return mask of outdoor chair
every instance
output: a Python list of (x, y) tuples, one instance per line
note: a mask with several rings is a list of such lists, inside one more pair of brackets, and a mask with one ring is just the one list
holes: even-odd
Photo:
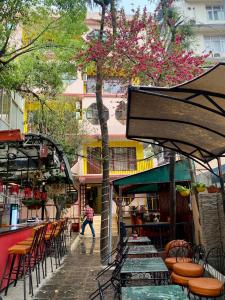
[(123, 249), (119, 251), (116, 256), (112, 263), (107, 266), (97, 274), (96, 279), (97, 279), (107, 272), (108, 271), (114, 267), (116, 267), (116, 266), (121, 264), (122, 262), (127, 256), (129, 249), (129, 247), (126, 247), (126, 246), (122, 248)]
[[(45, 278), (45, 275), (46, 263), (44, 255), (45, 253), (45, 235), (47, 230), (48, 224), (49, 223), (46, 223), (44, 224), (43, 225), (36, 227), (41, 229), (40, 234), (40, 235), (37, 242), (36, 249), (33, 254), (31, 258), (31, 264), (32, 270), (33, 272), (35, 268), (36, 274), (36, 276), (37, 288), (41, 281), (40, 276), (40, 265), (42, 266), (42, 270), (43, 278)], [(19, 245), (30, 245), (33, 243), (34, 237), (30, 237), (32, 238), (27, 238), (27, 239), (16, 244)], [(16, 281), (15, 280), (15, 284), (14, 287), (16, 285)], [(45, 263), (45, 267), (44, 265)]]
[[(173, 271), (171, 274), (171, 282), (179, 285), (183, 288), (188, 286), (189, 279), (190, 280), (194, 278), (203, 276), (204, 270), (205, 254), (205, 250), (203, 246), (202, 245), (198, 245), (193, 247), (193, 254), (192, 261), (194, 262), (187, 262), (189, 263), (183, 262), (179, 262), (174, 264), (173, 267)], [(200, 261), (202, 261), (202, 264), (199, 264)]]
[(115, 295), (120, 295), (121, 289), (121, 285), (120, 272), (123, 265), (126, 259), (129, 248), (127, 247), (124, 253), (119, 262), (116, 266), (114, 270), (113, 269), (112, 274), (110, 278), (101, 284), (99, 281), (98, 289), (93, 292), (89, 297), (89, 299), (93, 300), (94, 299), (100, 295), (100, 293), (102, 293), (111, 286), (112, 286), (115, 292)]
[[(32, 258), (36, 256), (37, 250), (43, 229), (44, 226), (39, 226), (35, 228), (33, 239), (31, 243), (27, 244), (16, 244), (8, 249), (8, 255), (0, 286), (0, 290), (4, 280), (7, 280), (7, 284), (5, 290), (5, 295), (7, 295), (8, 288), (10, 283), (14, 282), (14, 287), (19, 279), (23, 280), (24, 300), (26, 300), (26, 277), (30, 278), (29, 279), (29, 292), (33, 297), (33, 288), (32, 273), (32, 269), (36, 267), (33, 263)], [(10, 264), (9, 272), (7, 275), (7, 269)], [(16, 262), (16, 257), (18, 260), (18, 265)]]
[(110, 259), (110, 257), (114, 257), (113, 256), (116, 252), (117, 254), (123, 251), (123, 250), (126, 246), (128, 241), (128, 239), (127, 237), (124, 241), (124, 239), (120, 239), (120, 240), (117, 245), (115, 249), (114, 249), (103, 258), (103, 263)]
[(206, 258), (206, 262), (204, 266), (207, 273), (214, 277), (201, 277), (192, 279), (188, 281), (188, 287), (189, 293), (200, 298), (211, 298), (215, 299), (221, 296), (224, 292), (224, 283), (225, 261), (225, 254), (222, 248), (212, 248), (208, 253)]
[(173, 270), (173, 265), (176, 263), (180, 262), (184, 262), (188, 263), (192, 262), (192, 259), (193, 253), (191, 245), (187, 242), (182, 240), (176, 240), (178, 241), (173, 241), (169, 246), (169, 248), (167, 252), (167, 256), (165, 260), (165, 264), (166, 264), (169, 270)]

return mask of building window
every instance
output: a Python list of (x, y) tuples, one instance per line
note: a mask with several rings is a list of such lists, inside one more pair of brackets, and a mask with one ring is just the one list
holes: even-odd
[(111, 147), (110, 150), (110, 170), (113, 171), (132, 171), (137, 169), (136, 152), (136, 148), (134, 147)]
[(122, 83), (120, 79), (116, 78), (110, 78), (106, 80), (104, 80), (103, 87), (103, 93), (112, 94), (116, 94), (123, 93), (121, 94), (125, 93), (125, 87), (122, 86)]
[[(97, 125), (99, 124), (99, 120), (98, 115), (97, 105), (96, 103), (92, 103), (87, 109), (86, 113), (86, 117), (92, 125)], [(109, 118), (109, 112), (108, 107), (107, 109), (104, 105), (104, 109), (105, 119), (108, 120)]]
[(222, 36), (206, 36), (204, 37), (205, 47), (208, 52), (210, 52), (210, 50), (213, 54), (218, 53), (225, 53), (225, 35), (220, 35)]
[(124, 101), (120, 101), (117, 107), (116, 108), (115, 113), (115, 117), (120, 123), (124, 125), (126, 121), (127, 107), (126, 103)]
[(11, 95), (7, 92), (3, 90), (1, 90), (0, 97), (0, 115), (2, 120), (8, 124), (10, 123), (10, 115), (11, 99)]
[(87, 174), (101, 174), (101, 148), (99, 147), (88, 147), (87, 150)]
[[(110, 78), (103, 81), (103, 93), (108, 94), (124, 94), (126, 90), (126, 89), (122, 84), (121, 80), (117, 78)], [(87, 79), (87, 89), (86, 87), (87, 93), (95, 93), (96, 91), (96, 77), (94, 76), (88, 76)]]
[[(86, 35), (86, 39), (91, 41), (92, 40), (97, 40), (99, 37), (99, 33), (100, 33), (99, 29), (95, 29), (93, 30)], [(103, 41), (106, 41), (107, 37), (107, 34), (104, 30), (103, 35)]]
[(223, 6), (219, 5), (215, 5), (213, 6), (206, 6), (207, 16), (208, 16), (208, 20), (224, 20), (224, 11)]
[(95, 93), (96, 91), (96, 77), (92, 76), (88, 76), (87, 79), (87, 93)]

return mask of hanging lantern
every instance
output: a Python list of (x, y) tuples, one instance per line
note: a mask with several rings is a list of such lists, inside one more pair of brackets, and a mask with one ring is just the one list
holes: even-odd
[(4, 187), (3, 182), (4, 181), (0, 180), (0, 193), (3, 193)]
[(47, 199), (47, 192), (43, 191), (41, 193), (41, 200), (42, 200), (46, 201)]
[(41, 198), (41, 192), (38, 190), (34, 190), (33, 195), (34, 199), (40, 200)]
[(60, 165), (60, 171), (63, 172), (65, 171), (65, 166), (64, 162), (61, 162)]
[(12, 184), (9, 189), (11, 195), (18, 195), (19, 193), (19, 185), (17, 184)]
[(45, 145), (40, 145), (40, 151), (39, 152), (40, 158), (46, 158), (48, 155), (48, 147)]
[(32, 198), (32, 191), (30, 187), (25, 187), (24, 190), (24, 198), (27, 199)]

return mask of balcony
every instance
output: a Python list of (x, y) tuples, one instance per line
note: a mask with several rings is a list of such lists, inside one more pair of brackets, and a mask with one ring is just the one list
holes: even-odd
[[(116, 174), (127, 175), (134, 174), (153, 168), (153, 162), (152, 158), (147, 158), (149, 159), (137, 160), (132, 160), (134, 159), (127, 160), (123, 160), (125, 161), (112, 159), (110, 161), (110, 175), (118, 175)], [(87, 163), (87, 174), (101, 174), (102, 172), (101, 162), (102, 161), (94, 159), (96, 160), (88, 160)]]

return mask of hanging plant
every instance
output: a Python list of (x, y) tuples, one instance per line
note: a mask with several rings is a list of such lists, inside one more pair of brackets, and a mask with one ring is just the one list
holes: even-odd
[(37, 199), (33, 199), (33, 198), (31, 199), (23, 199), (22, 201), (23, 205), (24, 205), (29, 209), (40, 209), (42, 205), (41, 201)]
[(180, 185), (176, 185), (176, 189), (182, 197), (186, 197), (190, 195), (191, 189)]
[(220, 188), (219, 188), (216, 186), (212, 185), (208, 187), (207, 188), (208, 193), (219, 193), (220, 192)]
[(204, 192), (206, 189), (206, 185), (203, 183), (195, 182), (197, 183), (193, 183), (192, 186), (197, 192)]

